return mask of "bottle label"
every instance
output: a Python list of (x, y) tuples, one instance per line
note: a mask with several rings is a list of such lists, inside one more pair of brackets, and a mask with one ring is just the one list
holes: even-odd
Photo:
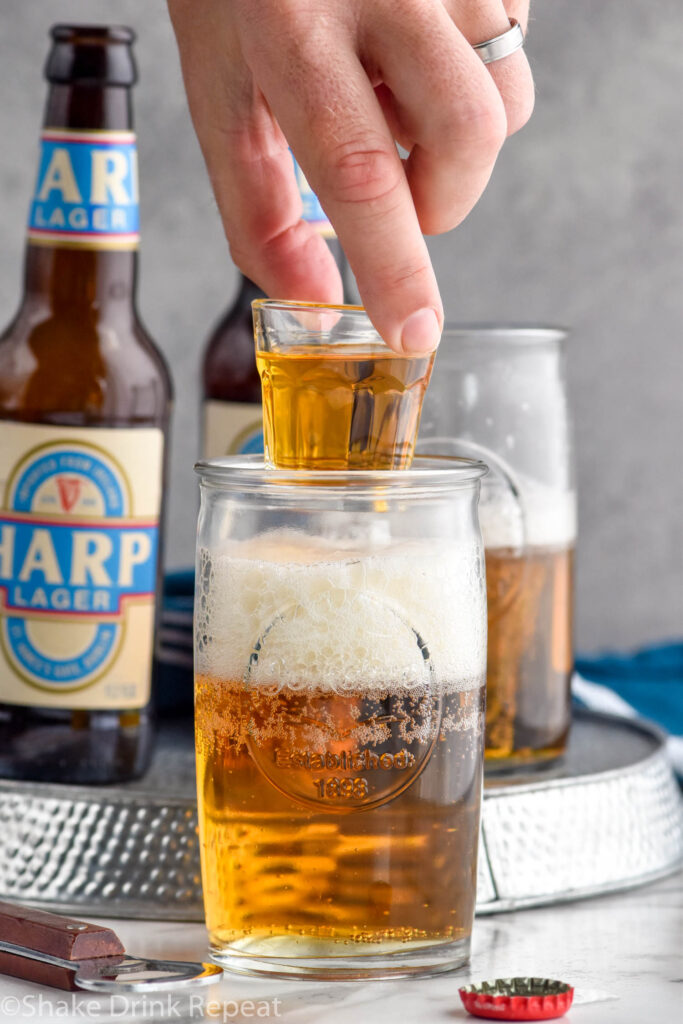
[(160, 429), (81, 429), (6, 422), (2, 423), (3, 444), (0, 448), (0, 703), (72, 708), (137, 708), (149, 701), (153, 644), (155, 592), (159, 546), (163, 435)]
[(205, 458), (213, 458), (237, 454), (264, 454), (262, 407), (260, 403), (243, 403), (208, 400), (203, 403), (203, 453)]
[(136, 249), (139, 241), (139, 218), (136, 135), (130, 131), (79, 131), (68, 129), (45, 129), (42, 134), (38, 175), (29, 214), (28, 239), (33, 244), (99, 249)]
[(336, 233), (322, 207), (318, 198), (311, 188), (299, 165), (292, 155), (296, 179), (303, 206), (302, 219), (310, 224), (324, 237), (336, 238)]

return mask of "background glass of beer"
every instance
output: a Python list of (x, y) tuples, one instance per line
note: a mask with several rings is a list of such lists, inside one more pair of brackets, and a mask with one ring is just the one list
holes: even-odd
[(487, 771), (547, 764), (564, 752), (570, 723), (570, 679), (573, 663), (572, 636), (573, 575), (572, 569), (576, 530), (576, 511), (570, 423), (565, 382), (563, 343), (567, 333), (553, 327), (479, 327), (446, 329), (437, 355), (435, 373), (424, 404), (418, 451), (476, 456), (488, 463), (491, 472), (483, 484), (479, 515), (486, 549), (489, 639), (488, 644), (486, 753)]
[(467, 961), (473, 917), (483, 758), (486, 637), (485, 568), (476, 510), (482, 464), (463, 460), (416, 460), (403, 471), (284, 471), (266, 468), (257, 456), (198, 463), (202, 497), (198, 534), (195, 612), (196, 654), (195, 710), (201, 859), (206, 919), (214, 958), (239, 971), (341, 978), (385, 977), (446, 971)]
[(376, 332), (363, 307), (308, 304), (263, 299), (252, 302), (256, 345), (256, 361), (262, 384), (265, 453), (268, 463), (279, 468), (320, 469), (399, 469), (411, 464), (424, 394), (434, 360), (434, 353), (406, 354), (393, 352)]

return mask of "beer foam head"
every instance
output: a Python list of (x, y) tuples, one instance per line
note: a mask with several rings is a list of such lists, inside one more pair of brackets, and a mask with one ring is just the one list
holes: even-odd
[(199, 551), (195, 626), (197, 671), (201, 673), (255, 685), (346, 690), (363, 688), (406, 689), (435, 684), (455, 689), (480, 685), (485, 670), (486, 650), (486, 614), (482, 558), (476, 543), (452, 544), (419, 542), (391, 543), (370, 550), (356, 544), (316, 539), (289, 531), (277, 531), (250, 541), (230, 543), (218, 551)]
[(524, 477), (517, 477), (516, 482), (520, 493), (514, 494), (508, 485), (494, 477), (486, 481), (482, 489), (479, 507), (479, 519), (485, 546), (489, 548), (508, 547), (518, 547), (524, 544), (536, 547), (565, 547), (573, 544), (576, 537), (576, 497), (574, 492), (556, 489)]

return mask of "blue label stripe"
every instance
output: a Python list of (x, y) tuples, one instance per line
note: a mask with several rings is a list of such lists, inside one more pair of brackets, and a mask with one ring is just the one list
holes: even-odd
[(76, 132), (54, 129), (45, 131), (42, 136), (38, 173), (29, 215), (28, 232), (30, 241), (40, 244), (64, 243), (74, 245), (122, 248), (135, 248), (139, 238), (139, 218), (136, 141), (133, 132)]
[(264, 454), (264, 440), (263, 429), (255, 431), (253, 435), (243, 441), (238, 450), (237, 454)]
[(99, 493), (104, 500), (104, 516), (120, 517), (124, 515), (124, 496), (121, 484), (111, 467), (95, 456), (84, 450), (76, 451), (66, 449), (52, 451), (32, 460), (22, 473), (13, 489), (12, 508), (18, 512), (31, 512), (35, 493), (42, 483), (60, 474), (76, 473), (89, 479), (96, 483)]
[(302, 219), (312, 225), (322, 235), (328, 237), (335, 237), (335, 231), (320, 203), (318, 198), (311, 188), (303, 172), (292, 154), (296, 180), (302, 202)]
[[(22, 460), (5, 498), (10, 507), (0, 511), (0, 606), (3, 644), (24, 681), (49, 689), (77, 688), (87, 685), (113, 664), (124, 635), (127, 603), (150, 603), (154, 601), (159, 540), (157, 518), (131, 516), (124, 471), (110, 455), (93, 445), (59, 442), (37, 447)], [(71, 630), (71, 622), (79, 623), (79, 629)], [(93, 516), (87, 510), (98, 509)]]
[(6, 632), (9, 643), (16, 659), (24, 670), (39, 678), (44, 683), (59, 685), (71, 684), (82, 680), (107, 661), (114, 651), (119, 637), (119, 630), (115, 625), (103, 624), (98, 627), (93, 638), (85, 650), (74, 656), (59, 659), (52, 655), (46, 657), (29, 637), (26, 622), (21, 619), (9, 619), (6, 625)]
[(5, 611), (27, 615), (74, 615), (101, 618), (109, 616), (121, 617), (125, 598), (153, 597), (155, 587), (158, 525), (126, 523), (112, 529), (106, 522), (82, 524), (65, 518), (49, 523), (40, 520), (0, 515), (0, 535), (6, 548), (11, 544), (13, 558), (11, 582), (0, 578), (0, 590), (5, 590)]

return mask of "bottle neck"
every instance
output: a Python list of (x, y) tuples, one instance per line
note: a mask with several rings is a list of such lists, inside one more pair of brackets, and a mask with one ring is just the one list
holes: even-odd
[(361, 304), (356, 283), (345, 254), (337, 237), (336, 234), (326, 236), (326, 241), (337, 265), (342, 281), (344, 302), (353, 305)]
[(48, 93), (36, 186), (29, 217), (24, 276), (25, 302), (44, 304), (54, 312), (78, 316), (91, 309), (102, 318), (113, 305), (119, 317), (121, 303), (134, 307), (137, 272), (137, 168), (135, 138), (132, 132), (131, 90), (127, 86), (80, 83), (53, 83)]
[(135, 306), (137, 278), (137, 253), (73, 249), (29, 244), (26, 248), (24, 267), (24, 294), (27, 301), (46, 305), (53, 313), (67, 313), (77, 317), (87, 310), (95, 311), (102, 317), (111, 309), (124, 305)]
[(239, 289), (235, 300), (234, 307), (243, 308), (251, 307), (251, 301), (265, 297), (265, 293), (252, 281), (240, 272), (239, 277)]

